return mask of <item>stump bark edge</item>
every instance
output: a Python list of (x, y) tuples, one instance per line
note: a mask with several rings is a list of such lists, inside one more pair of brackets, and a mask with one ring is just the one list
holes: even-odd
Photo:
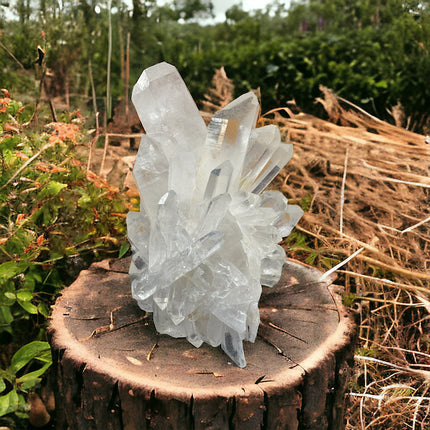
[(339, 316), (337, 328), (314, 352), (294, 367), (286, 366), (285, 372), (278, 373), (275, 381), (247, 381), (239, 385), (205, 388), (179, 387), (147, 376), (143, 373), (136, 374), (120, 367), (112, 360), (104, 359), (101, 367), (96, 356), (89, 354), (84, 342), (74, 336), (65, 325), (68, 292), (75, 287), (77, 282), (86, 283), (86, 276), (95, 274), (102, 279), (120, 273), (124, 274), (124, 268), (118, 269), (112, 261), (105, 261), (91, 266), (89, 270), (82, 272), (77, 281), (63, 293), (55, 305), (51, 325), (48, 331), (53, 353), (53, 371), (51, 379), (56, 397), (56, 429), (100, 429), (127, 430), (144, 429), (283, 429), (291, 430), (304, 429), (342, 429), (344, 425), (344, 400), (347, 384), (351, 371), (356, 328), (353, 314), (343, 305), (340, 286), (328, 286)]

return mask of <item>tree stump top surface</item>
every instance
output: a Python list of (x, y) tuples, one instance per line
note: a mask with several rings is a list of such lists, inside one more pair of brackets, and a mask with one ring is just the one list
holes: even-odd
[(64, 290), (54, 307), (50, 328), (52, 345), (63, 353), (70, 355), (75, 363), (85, 363), (86, 367), (141, 389), (162, 391), (177, 398), (195, 396), (207, 397), (233, 395), (263, 395), (260, 386), (264, 384), (264, 391), (276, 391), (297, 385), (305, 373), (314, 368), (329, 355), (336, 352), (349, 342), (353, 323), (342, 305), (340, 296), (332, 291), (332, 278), (322, 279), (320, 271), (288, 259), (284, 265), (282, 278), (274, 288), (264, 288), (259, 304), (261, 321), (258, 336), (255, 343), (243, 342), (247, 364), (246, 368), (240, 369), (229, 361), (229, 357), (220, 349), (204, 344), (199, 348), (195, 348), (186, 340), (157, 334), (150, 315), (140, 309), (131, 295), (131, 285), (128, 273), (129, 259), (117, 260), (107, 260), (92, 265), (89, 270), (83, 271), (72, 285)]

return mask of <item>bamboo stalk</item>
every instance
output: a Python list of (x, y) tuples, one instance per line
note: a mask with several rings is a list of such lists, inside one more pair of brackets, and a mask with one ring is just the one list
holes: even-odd
[(89, 78), (91, 87), (92, 96), (93, 110), (95, 115), (97, 115), (98, 110), (97, 105), (97, 101), (95, 88), (92, 70), (92, 67), (91, 56), (88, 61)]
[(112, 46), (112, 28), (111, 5), (111, 0), (108, 0), (108, 47), (107, 70), (107, 78), (106, 101), (106, 120), (110, 119), (112, 114), (111, 109), (112, 111), (111, 102), (111, 91), (110, 87), (111, 77), (111, 68)]
[(126, 55), (126, 59), (125, 66), (126, 67), (125, 74), (125, 114), (128, 119), (129, 111), (129, 89), (130, 59), (130, 32), (128, 32), (127, 35)]

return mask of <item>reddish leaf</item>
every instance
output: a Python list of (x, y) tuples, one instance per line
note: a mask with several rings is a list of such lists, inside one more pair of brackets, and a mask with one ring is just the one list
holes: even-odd
[(16, 219), (16, 224), (19, 225), (24, 221), (26, 217), (25, 216), (24, 214), (18, 214), (17, 218)]
[(25, 154), (19, 151), (16, 151), (15, 154), (16, 157), (21, 159), (25, 161), (29, 159), (29, 157)]
[(50, 171), (50, 166), (47, 164), (43, 162), (39, 162), (34, 165), (34, 168), (40, 170), (44, 172), (46, 172)]
[(19, 128), (9, 123), (5, 123), (3, 126), (3, 129), (6, 131), (12, 131), (18, 133), (19, 133)]

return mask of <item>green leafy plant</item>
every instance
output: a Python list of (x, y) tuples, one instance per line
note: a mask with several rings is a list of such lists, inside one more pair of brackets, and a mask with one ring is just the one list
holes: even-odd
[(341, 261), (335, 256), (331, 255), (331, 251), (327, 248), (318, 244), (310, 245), (308, 236), (298, 231), (293, 231), (286, 239), (286, 243), (291, 256), (302, 260), (308, 264), (317, 266), (326, 269), (331, 269), (336, 264)]
[(9, 367), (5, 370), (0, 370), (0, 417), (13, 413), (20, 418), (25, 418), (28, 412), (28, 408), (25, 396), (32, 389), (40, 382), (41, 377), (52, 364), (51, 351), (48, 343), (40, 341), (33, 341), (20, 348), (12, 357)]
[(50, 313), (50, 305), (60, 290), (74, 279), (78, 272), (95, 260), (110, 255), (125, 255), (128, 249), (125, 231), (125, 213), (127, 209), (118, 188), (111, 186), (91, 172), (87, 172), (84, 164), (77, 159), (74, 149), (76, 144), (85, 142), (85, 134), (71, 115), (71, 123), (48, 123), (41, 129), (30, 129), (27, 123), (32, 111), (9, 96), (7, 91), (3, 90), (4, 96), (0, 101), (0, 342), (7, 346), (6, 353), (0, 357), (0, 416), (14, 413), (19, 417), (26, 415), (26, 393), (37, 388), (41, 377), (50, 365), (49, 346), (45, 340), (45, 322)]

